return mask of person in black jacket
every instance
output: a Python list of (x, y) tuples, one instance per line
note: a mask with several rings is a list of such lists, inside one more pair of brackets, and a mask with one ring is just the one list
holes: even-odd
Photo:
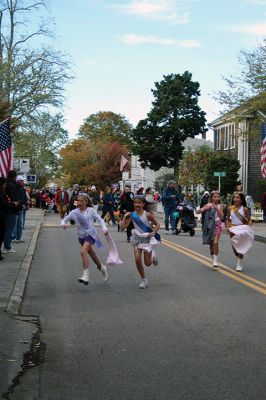
[(109, 212), (112, 222), (113, 225), (115, 225), (114, 209), (114, 205), (115, 201), (114, 197), (112, 193), (112, 188), (109, 186), (107, 186), (101, 200), (102, 200), (103, 206), (103, 212), (101, 218), (104, 219), (105, 215)]
[(22, 235), (24, 227), (25, 217), (26, 211), (28, 208), (28, 199), (24, 185), (24, 178), (20, 175), (16, 177), (18, 192), (18, 194), (21, 207), (22, 206), (20, 211), (18, 212), (17, 221), (16, 225), (11, 235), (12, 237), (12, 241), (16, 243), (23, 242), (24, 242), (22, 239)]
[[(128, 212), (133, 212), (134, 210), (134, 194), (131, 190), (130, 186), (129, 185), (125, 185), (124, 191), (121, 196), (120, 203), (120, 212), (121, 220), (127, 211)], [(130, 242), (130, 239), (132, 235), (132, 229), (134, 229), (134, 224), (133, 226), (132, 220), (129, 225), (128, 225), (126, 229), (127, 237), (127, 241)], [(117, 226), (120, 227), (120, 225)]]
[(20, 197), (18, 187), (16, 180), (16, 171), (10, 170), (8, 174), (6, 189), (6, 193), (8, 197), (9, 201), (13, 206), (12, 208), (9, 208), (8, 213), (6, 224), (3, 254), (13, 253), (17, 252), (11, 248), (12, 237), (12, 233), (13, 233), (16, 226), (18, 215), (22, 208), (22, 206), (20, 203)]

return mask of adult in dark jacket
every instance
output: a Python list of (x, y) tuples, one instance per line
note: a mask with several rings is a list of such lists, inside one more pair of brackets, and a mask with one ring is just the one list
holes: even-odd
[(6, 193), (6, 179), (2, 177), (0, 177), (0, 260), (3, 260), (4, 258), (2, 255), (1, 250), (2, 244), (4, 240), (5, 235), (6, 223), (8, 216), (8, 199)]
[(114, 205), (115, 201), (114, 197), (112, 193), (112, 188), (109, 186), (107, 186), (102, 197), (103, 208), (102, 212), (103, 211), (101, 218), (104, 219), (104, 218), (108, 212), (109, 212), (112, 222), (113, 225), (115, 225), (114, 209)]
[(266, 222), (266, 191), (262, 193), (261, 198), (261, 207), (263, 211), (263, 217), (265, 224)]
[(177, 191), (175, 182), (171, 180), (170, 182), (169, 180), (167, 187), (163, 192), (162, 200), (163, 202), (165, 218), (164, 223), (165, 221), (165, 233), (169, 233), (169, 219), (170, 217), (171, 229), (173, 234), (177, 233), (176, 232), (176, 224), (177, 222), (175, 216), (174, 218), (174, 213), (176, 210), (177, 205), (182, 201), (182, 199), (181, 194)]
[(6, 224), (3, 253), (16, 253), (16, 251), (11, 248), (12, 238), (12, 234), (16, 226), (18, 215), (22, 208), (22, 206), (20, 203), (20, 196), (18, 186), (16, 180), (16, 171), (10, 170), (8, 174), (6, 189), (6, 193), (9, 199), (9, 202), (13, 204), (13, 207), (8, 209), (8, 215)]
[(23, 242), (22, 237), (23, 230), (25, 219), (26, 210), (28, 209), (28, 199), (24, 185), (24, 178), (20, 175), (16, 178), (18, 189), (18, 194), (20, 203), (22, 207), (20, 211), (18, 212), (17, 221), (16, 225), (12, 233), (12, 240), (17, 243), (22, 242)]
[[(124, 216), (126, 212), (133, 212), (134, 210), (134, 194), (131, 190), (130, 186), (126, 185), (120, 199), (120, 214), (122, 218)], [(127, 236), (127, 241), (129, 242), (132, 235), (132, 229), (134, 229), (134, 226), (132, 221), (131, 221), (126, 230)]]

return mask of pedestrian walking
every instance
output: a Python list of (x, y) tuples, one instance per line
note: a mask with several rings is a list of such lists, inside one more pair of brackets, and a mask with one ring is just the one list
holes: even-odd
[(252, 222), (249, 210), (248, 210), (244, 194), (240, 192), (234, 192), (232, 199), (232, 205), (228, 208), (226, 222), (226, 226), (228, 231), (230, 235), (233, 251), (237, 259), (236, 271), (241, 272), (243, 269), (243, 259), (245, 254), (249, 251), (252, 246), (254, 242), (254, 232), (251, 226)]
[[(209, 203), (209, 201), (210, 195), (208, 191), (205, 191), (200, 201), (200, 208), (202, 209), (205, 205)], [(205, 216), (205, 212), (202, 212), (201, 215), (201, 220), (202, 230), (203, 228)]]
[(171, 180), (168, 183), (167, 188), (164, 190), (162, 198), (164, 208), (165, 220), (164, 219), (165, 225), (165, 234), (169, 234), (169, 219), (170, 217), (170, 221), (172, 234), (176, 234), (176, 228), (177, 222), (175, 217), (175, 213), (177, 205), (182, 201), (180, 193), (177, 190), (175, 181)]
[(122, 231), (126, 229), (128, 225), (132, 222), (134, 226), (132, 233), (131, 243), (134, 248), (135, 261), (137, 269), (141, 278), (139, 286), (140, 289), (144, 289), (148, 287), (148, 281), (146, 277), (142, 260), (142, 253), (144, 262), (147, 267), (158, 264), (158, 259), (155, 252), (155, 246), (159, 243), (160, 239), (158, 232), (160, 225), (156, 220), (153, 215), (144, 210), (145, 200), (144, 196), (135, 196), (134, 203), (134, 212), (127, 212), (124, 216), (120, 224), (120, 227)]
[[(134, 210), (134, 194), (131, 190), (131, 188), (129, 185), (125, 185), (125, 187), (120, 200), (120, 214), (121, 220), (127, 212), (133, 212)], [(135, 227), (131, 221), (126, 228), (127, 240), (129, 242), (132, 235), (132, 229)], [(120, 226), (118, 223), (118, 227), (120, 228)]]
[(212, 263), (214, 271), (218, 266), (218, 258), (219, 248), (218, 243), (221, 235), (225, 226), (222, 220), (224, 216), (223, 211), (223, 207), (220, 203), (220, 195), (218, 191), (212, 191), (210, 195), (210, 202), (195, 212), (198, 214), (205, 213), (205, 216), (203, 228), (203, 244), (207, 244), (210, 245), (210, 252), (212, 259)]
[(96, 230), (93, 224), (95, 220), (99, 222), (104, 234), (108, 236), (108, 230), (104, 221), (93, 208), (91, 203), (87, 194), (83, 193), (80, 193), (77, 199), (77, 209), (71, 211), (61, 222), (61, 226), (65, 229), (68, 227), (67, 222), (71, 220), (75, 222), (77, 228), (78, 240), (82, 247), (80, 252), (82, 261), (83, 272), (82, 276), (77, 280), (87, 286), (89, 282), (89, 254), (96, 265), (98, 270), (102, 273), (104, 282), (108, 280), (108, 274), (106, 266), (101, 263), (92, 246), (96, 243), (96, 244), (99, 249), (103, 248), (103, 245), (99, 238)]
[(60, 214), (61, 219), (63, 219), (68, 209), (69, 201), (69, 196), (64, 186), (62, 186), (60, 190), (57, 190), (55, 197), (55, 204)]
[(102, 214), (102, 218), (103, 220), (107, 213), (109, 213), (113, 225), (115, 225), (114, 206), (115, 201), (114, 197), (112, 193), (112, 188), (109, 186), (108, 185), (105, 189), (105, 190), (102, 197), (103, 210)]

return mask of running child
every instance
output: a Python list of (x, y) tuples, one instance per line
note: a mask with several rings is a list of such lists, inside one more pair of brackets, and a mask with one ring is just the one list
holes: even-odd
[(157, 222), (152, 214), (144, 210), (144, 207), (146, 202), (144, 196), (135, 196), (134, 203), (134, 212), (127, 212), (124, 216), (120, 224), (120, 227), (123, 232), (132, 221), (134, 228), (132, 231), (131, 244), (133, 245), (136, 265), (141, 278), (141, 282), (139, 286), (140, 289), (144, 289), (148, 287), (148, 281), (146, 278), (142, 260), (142, 255), (143, 253), (144, 263), (147, 267), (158, 264), (158, 260), (154, 249), (160, 240), (159, 234), (157, 233), (161, 225)]
[(226, 224), (227, 230), (230, 235), (233, 251), (237, 259), (236, 271), (241, 272), (243, 269), (243, 257), (249, 250), (252, 246), (254, 242), (254, 232), (251, 226), (252, 222), (249, 210), (248, 210), (244, 194), (240, 192), (234, 192), (232, 199), (232, 205), (228, 208), (227, 213)]
[(196, 214), (205, 213), (205, 217), (203, 227), (203, 244), (210, 244), (210, 252), (212, 259), (213, 269), (215, 270), (218, 266), (218, 256), (219, 248), (218, 244), (219, 240), (224, 228), (224, 224), (221, 220), (224, 218), (223, 207), (220, 203), (220, 195), (218, 191), (212, 191), (210, 195), (210, 199), (208, 203), (198, 210), (197, 209)]
[(81, 246), (81, 254), (83, 269), (83, 275), (77, 280), (87, 286), (89, 282), (89, 260), (88, 253), (97, 267), (102, 273), (104, 282), (108, 280), (108, 274), (106, 266), (101, 263), (92, 247), (96, 243), (97, 247), (101, 249), (103, 246), (99, 238), (96, 230), (93, 224), (95, 220), (99, 222), (104, 234), (108, 236), (108, 230), (104, 221), (93, 208), (88, 196), (86, 193), (78, 194), (77, 201), (77, 208), (69, 213), (61, 222), (61, 226), (65, 229), (68, 227), (67, 222), (71, 220), (75, 222), (77, 229), (78, 239)]

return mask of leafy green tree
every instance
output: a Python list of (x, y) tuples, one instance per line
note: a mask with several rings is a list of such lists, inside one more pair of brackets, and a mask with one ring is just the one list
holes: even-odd
[(66, 82), (71, 78), (70, 65), (64, 54), (55, 50), (47, 44), (38, 48), (34, 48), (32, 39), (37, 36), (47, 38), (51, 37), (51, 33), (48, 28), (48, 24), (42, 22), (38, 23), (38, 15), (43, 14), (48, 0), (0, 0), (0, 101), (5, 101), (9, 103), (9, 115), (16, 119), (16, 125), (22, 125), (49, 106), (58, 107), (62, 106), (64, 99), (64, 87)]
[(218, 190), (218, 177), (214, 177), (214, 172), (219, 171), (226, 172), (226, 177), (221, 177), (221, 194), (225, 197), (228, 193), (232, 193), (234, 191), (238, 181), (238, 173), (240, 166), (239, 161), (229, 155), (215, 153), (215, 157), (211, 158), (208, 163), (207, 169), (206, 182), (207, 188), (210, 190)]
[(30, 127), (25, 132), (21, 130), (19, 135), (16, 136), (14, 142), (16, 153), (16, 157), (26, 157), (30, 158), (31, 173), (37, 174), (38, 179), (45, 181), (54, 176), (60, 173), (60, 165), (59, 152), (62, 146), (68, 142), (68, 133), (62, 126), (64, 120), (62, 114), (57, 114), (54, 116), (44, 112), (37, 117), (31, 119)]
[(155, 83), (155, 88), (152, 92), (155, 99), (152, 103), (152, 108), (146, 119), (140, 121), (132, 133), (133, 145), (133, 154), (138, 155), (143, 167), (149, 167), (156, 171), (163, 167), (174, 167), (176, 177), (177, 172), (184, 148), (182, 143), (189, 137), (193, 137), (206, 132), (205, 123), (206, 123), (205, 114), (200, 108), (198, 104), (198, 99), (200, 95), (199, 82), (192, 82), (192, 74), (186, 70), (182, 75), (178, 74), (172, 74), (165, 76), (163, 80)]
[(131, 144), (130, 143), (130, 136), (132, 128), (131, 124), (127, 121), (125, 117), (119, 114), (109, 111), (100, 111), (99, 113), (93, 114), (86, 118), (82, 126), (80, 127), (78, 135), (80, 138), (84, 138), (92, 142), (100, 140), (104, 144), (115, 142), (127, 145)]
[(208, 185), (207, 183), (208, 179), (208, 170), (210, 161), (215, 158), (215, 153), (212, 148), (206, 145), (202, 145), (195, 150), (189, 149), (184, 152), (182, 159), (180, 163), (179, 176), (179, 182), (182, 186), (201, 185), (206, 189)]

